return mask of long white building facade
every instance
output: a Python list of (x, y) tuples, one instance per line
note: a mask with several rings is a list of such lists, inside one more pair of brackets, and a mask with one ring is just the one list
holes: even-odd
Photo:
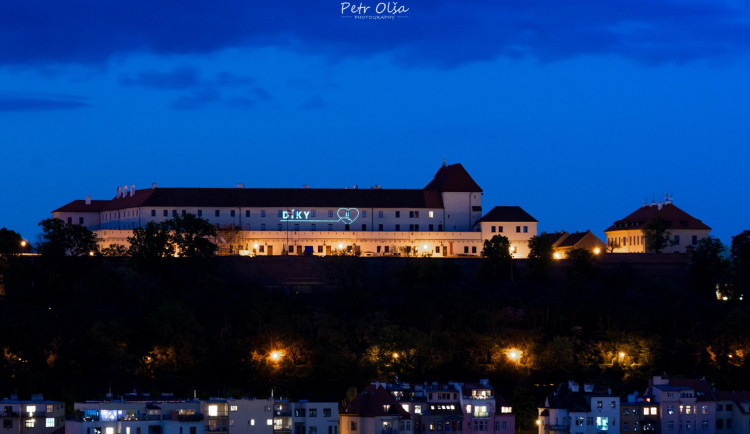
[(110, 200), (76, 200), (53, 211), (53, 216), (69, 223), (83, 225), (96, 232), (103, 248), (113, 243), (126, 246), (134, 228), (143, 227), (149, 222), (162, 222), (177, 216), (192, 214), (207, 220), (217, 227), (219, 254), (260, 255), (313, 255), (354, 254), (366, 256), (400, 255), (448, 257), (481, 255), (484, 240), (498, 234), (508, 236), (514, 248), (514, 257), (528, 256), (528, 240), (537, 233), (537, 221), (518, 207), (497, 207), (482, 217), (482, 190), (461, 164), (442, 165), (431, 182), (421, 189), (384, 189), (377, 186), (368, 189), (266, 188), (245, 188), (241, 184), (234, 188), (162, 188), (153, 184), (151, 188), (136, 190), (134, 185), (118, 187), (116, 196)]

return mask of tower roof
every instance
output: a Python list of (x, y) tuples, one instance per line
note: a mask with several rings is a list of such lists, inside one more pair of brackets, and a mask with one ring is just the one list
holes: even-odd
[(435, 190), (443, 192), (481, 192), (483, 191), (463, 167), (460, 163), (444, 166), (443, 164), (435, 175), (433, 180), (425, 187), (425, 190)]

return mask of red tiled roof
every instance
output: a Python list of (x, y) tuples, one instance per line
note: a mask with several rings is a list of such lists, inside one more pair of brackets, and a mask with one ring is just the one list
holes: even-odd
[(536, 220), (519, 206), (496, 206), (481, 218), (478, 222), (538, 222)]
[(425, 187), (425, 190), (434, 190), (442, 192), (481, 192), (483, 191), (463, 167), (460, 163), (445, 166), (444, 164), (435, 175), (433, 180)]
[(99, 212), (110, 202), (107, 200), (92, 200), (90, 204), (86, 205), (85, 200), (75, 200), (51, 212)]
[(673, 204), (669, 203), (661, 206), (661, 210), (657, 204), (646, 205), (638, 209), (623, 219), (617, 221), (611, 226), (604, 231), (608, 232), (622, 230), (638, 230), (650, 220), (657, 216), (667, 221), (667, 225), (668, 229), (681, 229), (710, 230), (711, 228), (698, 219), (691, 216)]
[(409, 414), (404, 410), (393, 395), (380, 385), (369, 385), (350, 402), (344, 410), (344, 414), (355, 414), (364, 417), (371, 417), (391, 415), (409, 418)]
[(394, 208), (443, 208), (440, 192), (414, 189), (313, 189), (309, 188), (295, 189), (285, 188), (272, 189), (216, 188), (156, 188), (136, 190), (134, 195), (105, 201), (93, 201), (91, 206), (81, 205), (84, 201), (76, 200), (52, 212), (75, 212), (90, 211), (97, 212), (139, 207), (261, 207), (265, 206), (282, 208), (295, 207), (325, 207)]

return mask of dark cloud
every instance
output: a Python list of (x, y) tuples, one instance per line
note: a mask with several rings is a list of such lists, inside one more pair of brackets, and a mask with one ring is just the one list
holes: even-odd
[(123, 85), (130, 86), (140, 86), (161, 89), (167, 89), (180, 90), (194, 88), (199, 82), (199, 76), (196, 68), (183, 66), (166, 73), (153, 70), (142, 72), (133, 77), (124, 77), (120, 80)]
[(80, 98), (62, 95), (34, 96), (22, 96), (0, 95), (0, 112), (15, 112), (38, 111), (47, 111), (68, 110), (89, 107), (89, 104), (82, 102)]
[[(159, 54), (205, 53), (236, 46), (279, 46), (337, 57), (365, 56), (386, 52), (394, 53), (402, 64), (449, 66), (471, 61), (505, 57), (527, 56), (545, 61), (584, 55), (612, 54), (647, 62), (682, 62), (701, 58), (747, 54), (750, 47), (750, 23), (747, 7), (734, 6), (719, 1), (635, 0), (535, 0), (513, 1), (481, 0), (454, 1), (440, 0), (402, 0), (399, 4), (410, 8), (408, 17), (391, 21), (373, 21), (341, 18), (341, 0), (294, 0), (260, 3), (247, 0), (220, 0), (213, 2), (162, 0), (155, 2), (143, 0), (118, 1), (78, 0), (56, 3), (43, 0), (5, 0), (0, 5), (0, 64), (44, 65), (54, 63), (99, 63), (118, 53), (149, 51)], [(362, 0), (373, 10), (378, 1)]]

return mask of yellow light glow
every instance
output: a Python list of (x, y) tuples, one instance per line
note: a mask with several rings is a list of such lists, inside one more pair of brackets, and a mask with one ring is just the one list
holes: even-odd
[(89, 256), (94, 256), (94, 251), (90, 251), (89, 254)]
[(25, 240), (22, 240), (20, 244), (22, 248), (23, 247), (26, 247), (27, 243)]
[(426, 243), (424, 246), (423, 244), (423, 249), (426, 250), (428, 249), (428, 245)]
[(339, 243), (338, 246), (339, 249), (343, 249), (344, 247), (345, 246), (341, 243)]
[(259, 247), (259, 244), (257, 243), (256, 243), (252, 246), (256, 249), (260, 248)]
[(523, 353), (519, 350), (515, 348), (511, 348), (506, 351), (507, 356), (511, 361), (516, 362), (520, 361), (521, 358)]
[(536, 425), (540, 425), (540, 420), (536, 419), (538, 420), (535, 421)]
[(621, 360), (622, 359), (626, 356), (625, 352), (621, 352), (623, 351), (619, 352), (618, 356)]
[(393, 359), (398, 359), (399, 357), (399, 353), (395, 352), (392, 355)]
[(283, 356), (283, 352), (279, 350), (273, 350), (269, 355), (270, 360), (274, 362), (276, 362), (280, 361)]
[(553, 255), (554, 258), (557, 259), (561, 259), (561, 253), (559, 252), (555, 252)]
[(601, 252), (600, 248), (596, 247), (598, 248), (595, 248), (593, 252), (594, 252), (595, 255), (597, 255), (601, 253)]

